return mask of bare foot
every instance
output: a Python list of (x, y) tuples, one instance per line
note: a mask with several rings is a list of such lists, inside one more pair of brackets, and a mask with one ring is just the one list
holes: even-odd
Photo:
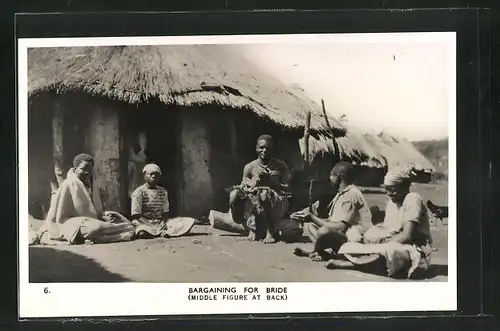
[(309, 257), (310, 259), (315, 262), (319, 262), (323, 261), (323, 258), (319, 253), (315, 252), (314, 252), (309, 255)]
[(354, 264), (352, 262), (348, 261), (332, 259), (330, 259), (325, 265), (326, 268), (329, 269), (350, 269), (354, 268)]
[(267, 234), (265, 238), (261, 241), (265, 244), (276, 243), (276, 241), (272, 235), (271, 234)]
[(256, 239), (256, 234), (252, 231), (250, 231), (247, 238), (245, 239), (248, 241), (255, 241)]
[(309, 257), (312, 253), (303, 249), (299, 247), (297, 247), (293, 250), (293, 254), (300, 257)]
[(325, 265), (326, 268), (329, 269), (334, 269), (338, 267), (337, 262), (336, 260), (332, 259), (328, 261)]

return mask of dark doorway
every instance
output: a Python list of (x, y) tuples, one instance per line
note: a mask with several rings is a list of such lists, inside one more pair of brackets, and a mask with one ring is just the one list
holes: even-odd
[[(128, 145), (136, 143), (132, 137), (136, 137), (138, 132), (145, 132), (146, 142), (146, 163), (156, 163), (162, 170), (163, 175), (159, 184), (168, 191), (170, 207), (170, 216), (178, 216), (180, 199), (179, 190), (182, 178), (181, 160), (179, 134), (180, 126), (178, 113), (176, 108), (169, 107), (159, 102), (152, 102), (147, 104), (142, 104), (136, 107), (134, 105), (127, 113), (127, 136), (124, 143)], [(126, 207), (130, 210), (130, 205)]]

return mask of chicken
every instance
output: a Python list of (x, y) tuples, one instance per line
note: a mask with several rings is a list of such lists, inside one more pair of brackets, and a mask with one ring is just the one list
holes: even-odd
[(433, 215), (435, 217), (441, 220), (441, 222), (444, 218), (448, 218), (448, 207), (446, 206), (438, 206), (434, 204), (429, 200), (428, 200), (426, 204), (429, 210)]

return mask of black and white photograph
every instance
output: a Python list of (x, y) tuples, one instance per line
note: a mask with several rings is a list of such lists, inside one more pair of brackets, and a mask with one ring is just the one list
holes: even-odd
[[(18, 44), (19, 138), (19, 217), (20, 315), (26, 317), (263, 313), (442, 310), (456, 310), (456, 34), (448, 33), (419, 33), (267, 35), (173, 37), (20, 39)], [(320, 297), (338, 298), (323, 302)]]

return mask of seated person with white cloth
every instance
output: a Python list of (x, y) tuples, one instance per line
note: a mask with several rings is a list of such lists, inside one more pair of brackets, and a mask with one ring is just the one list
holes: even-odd
[(374, 226), (364, 233), (363, 244), (347, 243), (340, 248), (336, 259), (332, 259), (326, 264), (326, 268), (357, 268), (380, 258), (384, 258), (388, 276), (404, 275), (409, 278), (416, 274), (415, 271), (424, 272), (429, 269), (432, 250), (432, 240), (430, 228), (428, 211), (422, 198), (418, 193), (410, 191), (413, 172), (409, 167), (391, 169), (384, 178), (384, 185), (389, 198), (386, 208), (384, 222)]

